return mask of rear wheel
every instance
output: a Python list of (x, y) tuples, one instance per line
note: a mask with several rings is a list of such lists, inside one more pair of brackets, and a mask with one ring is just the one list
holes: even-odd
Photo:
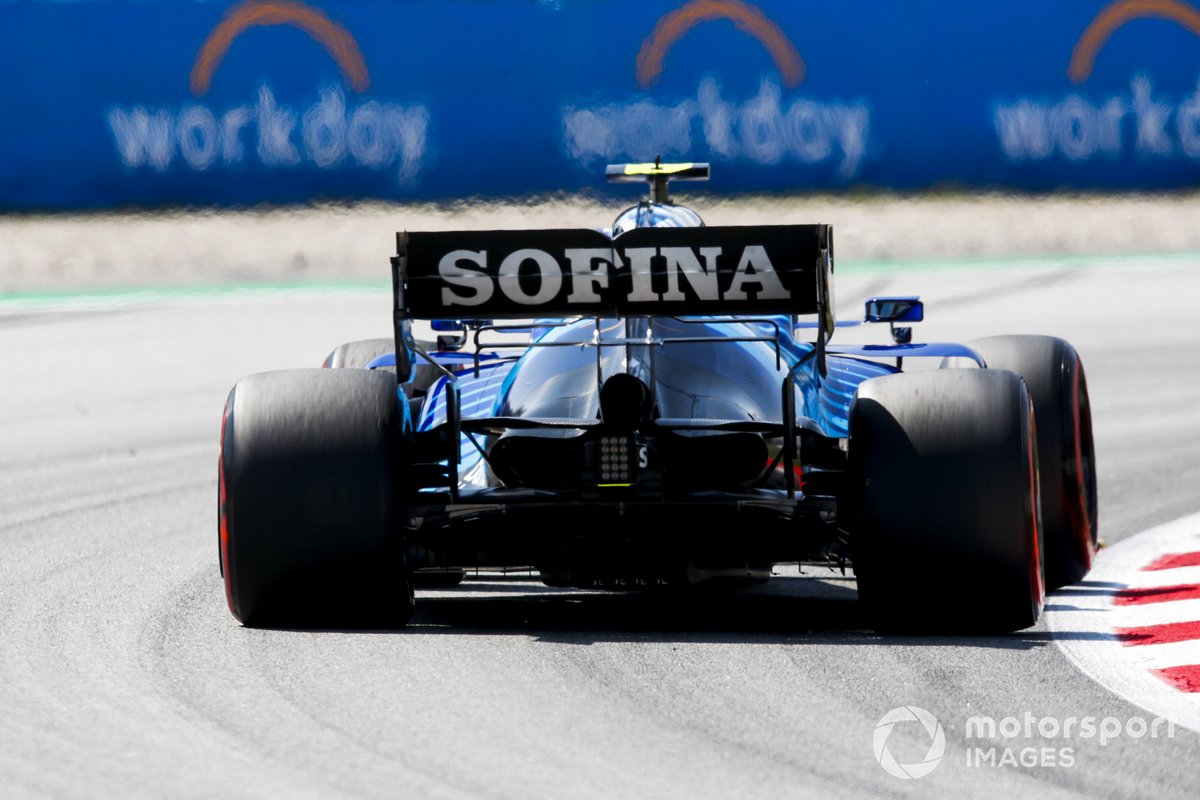
[[(328, 368), (365, 369), (373, 360), (380, 356), (395, 353), (395, 339), (387, 338), (377, 338), (346, 343), (340, 345), (329, 354), (322, 366)], [(419, 416), (424, 397), (435, 382), (443, 373), (435, 367), (419, 357), (413, 364), (411, 377), (405, 385), (410, 397), (411, 412), (414, 419)], [(432, 353), (438, 348), (436, 342), (419, 340), (417, 344), (427, 352)], [(394, 371), (393, 367), (382, 367), (383, 370)]]
[(988, 368), (1014, 371), (1023, 377), (1033, 401), (1037, 422), (1037, 448), (1041, 472), (1040, 485), (1043, 511), (1046, 579), (1049, 588), (1053, 589), (1081, 580), (1089, 569), (1098, 544), (1096, 471), (1090, 406), (1085, 375), (1079, 356), (1068, 342), (1055, 337), (1023, 335), (990, 337), (967, 343), (986, 360)]
[(1019, 630), (1035, 623), (1040, 613), (1044, 595), (1032, 406), (1025, 385), (1015, 373), (996, 370), (949, 370), (897, 374), (862, 383), (850, 414), (851, 520), (854, 566), (862, 601), (872, 626), (887, 631), (986, 633)]
[(397, 625), (406, 622), (413, 609), (413, 582), (405, 561), (397, 501), (400, 433), (395, 376), (381, 371), (313, 369), (264, 373), (241, 379), (230, 393), (223, 418), (219, 470), (219, 535), (222, 569), (230, 611), (247, 626), (332, 626)]
[(395, 342), (394, 338), (377, 338), (345, 343), (335, 348), (326, 358), (323, 364), (324, 368), (365, 369), (369, 363), (379, 356), (396, 352)]

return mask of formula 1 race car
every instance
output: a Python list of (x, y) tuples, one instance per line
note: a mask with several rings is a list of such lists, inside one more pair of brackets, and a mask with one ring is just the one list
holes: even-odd
[[(609, 180), (649, 182), (651, 196), (619, 214), (611, 230), (530, 230), (400, 233), (393, 263), (394, 336), (343, 344), (317, 369), (262, 373), (241, 379), (229, 394), (222, 423), (219, 487), (220, 562), (230, 610), (244, 625), (325, 626), (398, 625), (409, 620), (416, 586), (456, 583), (466, 570), (526, 568), (554, 587), (635, 590), (765, 581), (775, 565), (818, 562), (852, 567), (867, 618), (878, 630), (996, 632), (1028, 628), (1040, 615), (1045, 591), (1083, 578), (1097, 545), (1095, 468), (1087, 388), (1080, 358), (1066, 341), (1043, 336), (1001, 336), (964, 343), (912, 343), (911, 328), (925, 313), (917, 297), (875, 297), (866, 301), (865, 322), (889, 325), (890, 343), (835, 346), (833, 232), (827, 224), (712, 227), (668, 198), (668, 180), (708, 179), (709, 165), (656, 163), (609, 166)], [(428, 321), (437, 341), (416, 338), (413, 321)], [(933, 368), (904, 371), (917, 357)]]

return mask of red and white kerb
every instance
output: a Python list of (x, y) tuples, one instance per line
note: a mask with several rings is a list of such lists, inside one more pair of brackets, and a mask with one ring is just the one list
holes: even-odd
[(1047, 599), (1046, 618), (1056, 643), (1085, 674), (1131, 702), (1183, 726), (1200, 732), (1200, 513), (1137, 534), (1101, 551), (1087, 577), (1080, 583), (1062, 588)]

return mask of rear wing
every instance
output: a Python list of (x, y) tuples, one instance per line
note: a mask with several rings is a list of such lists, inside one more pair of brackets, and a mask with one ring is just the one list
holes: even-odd
[(832, 237), (829, 225), (801, 225), (634, 229), (613, 240), (598, 231), (583, 229), (397, 233), (397, 256), (392, 259), (396, 319), (525, 319), (534, 317), (769, 314), (812, 314), (830, 308)]
[(662, 163), (659, 159), (652, 163), (609, 164), (606, 170), (606, 180), (610, 183), (648, 182), (650, 189), (650, 201), (656, 203), (669, 203), (668, 182), (673, 181), (707, 181), (710, 176), (710, 165), (706, 163)]
[(642, 183), (660, 177), (681, 181), (707, 181), (711, 173), (709, 163), (628, 163), (608, 165), (606, 169), (606, 180), (611, 183), (637, 182)]

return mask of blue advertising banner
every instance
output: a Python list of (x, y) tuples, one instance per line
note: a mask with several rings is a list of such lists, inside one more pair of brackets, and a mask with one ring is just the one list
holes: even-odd
[(229, 205), (379, 198), (406, 200), (509, 196), (598, 186), (604, 163), (655, 158), (714, 162), (714, 192), (799, 191), (864, 188), (1162, 189), (1200, 185), (1200, 5), (1182, 0), (1009, 0), (1003, 3), (847, 0), (144, 0), (0, 0), (0, 209), (64, 209), (175, 205)]

